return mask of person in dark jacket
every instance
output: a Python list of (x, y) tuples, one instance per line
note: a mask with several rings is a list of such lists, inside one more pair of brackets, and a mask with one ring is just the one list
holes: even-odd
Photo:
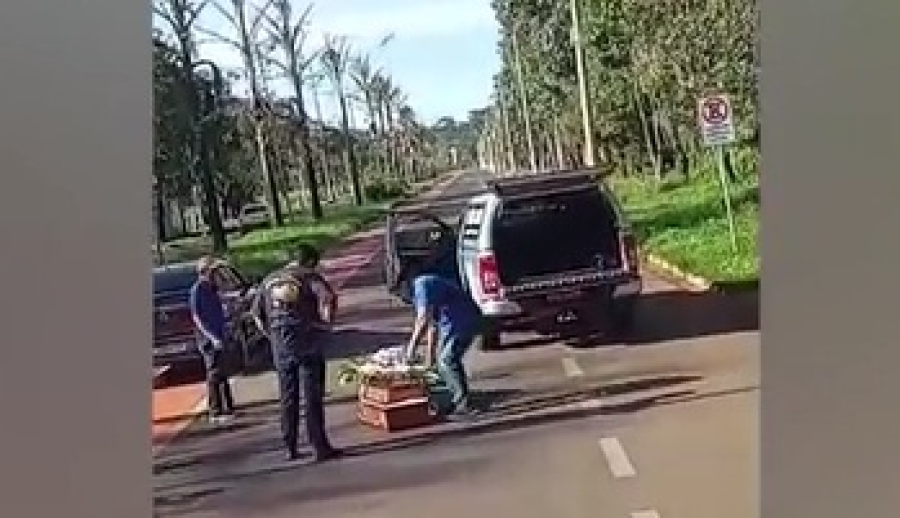
[(198, 259), (197, 266), (198, 279), (190, 290), (190, 310), (198, 337), (198, 347), (203, 359), (206, 374), (210, 420), (214, 423), (222, 423), (234, 417), (234, 403), (227, 366), (225, 361), (226, 319), (223, 303), (219, 295), (215, 274), (220, 262), (209, 256)]
[(301, 406), (304, 414), (303, 431), (316, 462), (340, 457), (343, 453), (332, 445), (325, 430), (324, 407), (326, 363), (322, 346), (323, 333), (327, 333), (336, 309), (336, 297), (333, 290), (315, 269), (319, 260), (318, 252), (310, 245), (301, 245), (297, 251), (295, 260), (269, 275), (263, 282), (253, 305), (253, 312), (257, 325), (269, 336), (279, 383), (282, 436), (289, 461), (299, 458)]

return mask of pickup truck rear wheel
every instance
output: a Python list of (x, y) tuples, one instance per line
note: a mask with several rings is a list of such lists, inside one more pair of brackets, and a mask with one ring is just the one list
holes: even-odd
[(487, 351), (500, 349), (502, 345), (502, 335), (499, 324), (492, 319), (487, 318), (484, 323), (481, 338), (481, 349)]
[(635, 322), (636, 304), (635, 300), (631, 298), (614, 301), (611, 308), (611, 319), (614, 332), (619, 335), (627, 335), (633, 330)]

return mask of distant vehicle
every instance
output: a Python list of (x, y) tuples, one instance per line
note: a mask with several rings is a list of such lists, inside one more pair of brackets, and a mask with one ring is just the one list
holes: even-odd
[(240, 227), (244, 229), (265, 226), (269, 224), (269, 219), (268, 206), (264, 203), (250, 203), (243, 207), (238, 218)]
[[(607, 332), (622, 333), (630, 330), (642, 284), (636, 243), (628, 222), (616, 198), (594, 173), (587, 171), (568, 171), (492, 178), (477, 192), (454, 196), (397, 204), (389, 211), (386, 236), (385, 277), (392, 286), (400, 269), (435, 251), (443, 250), (445, 264), (451, 264), (455, 255), (455, 274), (479, 306), (488, 323), (482, 346), (489, 349), (501, 346), (503, 330), (527, 330), (570, 338), (578, 338)], [(402, 298), (406, 290), (402, 287), (393, 294)]]
[[(197, 348), (197, 337), (189, 306), (190, 290), (197, 278), (195, 263), (189, 262), (155, 267), (153, 271), (153, 367), (168, 366), (174, 368), (199, 366), (202, 359)], [(268, 346), (263, 335), (253, 323), (249, 313), (250, 304), (255, 291), (255, 284), (231, 265), (227, 265), (218, 271), (220, 291), (226, 309), (228, 340), (226, 353), (232, 365), (243, 371), (268, 351)]]

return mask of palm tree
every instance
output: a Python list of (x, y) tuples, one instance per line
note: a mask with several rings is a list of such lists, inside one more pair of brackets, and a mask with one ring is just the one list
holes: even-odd
[(397, 121), (400, 129), (399, 138), (399, 146), (405, 159), (404, 164), (409, 180), (414, 181), (418, 180), (419, 172), (419, 168), (416, 160), (420, 150), (422, 132), (422, 128), (416, 119), (416, 115), (414, 111), (409, 105), (404, 102), (397, 110)]
[(389, 99), (392, 87), (390, 79), (384, 72), (377, 72), (372, 79), (372, 92), (375, 103), (377, 124), (381, 150), (383, 154), (384, 166), (384, 172), (387, 176), (393, 172), (393, 163), (391, 159), (389, 139), (390, 125), (389, 119), (390, 113), (388, 107)]
[(207, 5), (208, 0), (155, 0), (153, 4), (153, 13), (168, 24), (177, 44), (174, 59), (180, 66), (180, 89), (183, 95), (188, 118), (188, 125), (197, 138), (191, 139), (185, 146), (190, 156), (191, 169), (198, 172), (193, 175), (199, 178), (203, 195), (203, 211), (210, 230), (214, 252), (223, 254), (227, 249), (227, 241), (221, 216), (207, 145), (208, 136), (202, 120), (203, 99), (198, 90), (198, 78), (196, 68), (201, 62), (196, 60), (197, 45), (195, 35), (197, 20)]
[(309, 122), (304, 100), (304, 73), (315, 58), (316, 54), (308, 57), (304, 56), (308, 22), (311, 9), (311, 5), (298, 16), (294, 16), (291, 0), (273, 0), (274, 14), (264, 14), (272, 44), (281, 51), (284, 58), (280, 60), (270, 56), (269, 61), (284, 74), (291, 84), (294, 90), (293, 104), (298, 133), (297, 143), (303, 162), (304, 181), (309, 192), (310, 204), (310, 214), (314, 220), (322, 219), (323, 213), (313, 155)]
[(351, 58), (350, 47), (345, 38), (326, 35), (320, 55), (322, 70), (331, 82), (335, 94), (338, 100), (341, 116), (341, 128), (343, 135), (343, 152), (345, 168), (351, 182), (355, 205), (360, 205), (364, 203), (357, 159), (354, 147), (349, 120), (349, 112), (345, 87), (345, 83)]
[[(380, 109), (377, 99), (377, 78), (381, 71), (374, 68), (369, 54), (357, 54), (352, 57), (348, 68), (349, 76), (361, 96), (361, 100), (365, 106), (368, 120), (368, 126), (373, 145), (377, 145), (381, 134), (379, 122), (379, 115)], [(381, 165), (386, 170), (387, 166), (380, 153), (376, 153), (375, 159), (376, 165)]]
[(384, 81), (381, 86), (383, 88), (381, 97), (383, 102), (384, 115), (386, 123), (387, 142), (386, 143), (389, 159), (392, 167), (398, 175), (402, 174), (399, 169), (396, 128), (396, 115), (399, 108), (405, 101), (405, 93), (388, 77), (384, 75)]

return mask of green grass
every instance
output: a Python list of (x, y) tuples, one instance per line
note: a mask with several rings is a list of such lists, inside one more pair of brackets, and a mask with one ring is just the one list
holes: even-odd
[(654, 182), (616, 178), (610, 182), (626, 209), (645, 250), (677, 266), (683, 270), (717, 283), (756, 281), (759, 275), (759, 256), (757, 248), (759, 220), (759, 192), (757, 175), (744, 176), (739, 183), (731, 186), (738, 248), (736, 253), (732, 250), (728, 223), (721, 188), (716, 177), (709, 173), (692, 178), (690, 182), (670, 182), (657, 186)]
[(261, 275), (268, 272), (288, 261), (290, 250), (300, 242), (306, 242), (322, 250), (329, 248), (345, 237), (373, 222), (378, 220), (386, 208), (386, 204), (370, 204), (359, 207), (351, 206), (334, 209), (317, 223), (308, 219), (295, 222), (280, 228), (255, 230), (230, 242), (228, 258), (239, 268), (246, 273)]
[[(323, 250), (328, 248), (354, 232), (380, 219), (387, 205), (386, 202), (361, 206), (331, 206), (323, 219), (317, 222), (306, 217), (279, 228), (265, 228), (251, 231), (241, 236), (230, 235), (227, 258), (243, 272), (252, 275), (264, 275), (288, 261), (291, 249), (301, 242), (309, 243)], [(189, 261), (210, 252), (209, 237), (204, 238), (185, 238), (167, 243), (165, 255), (167, 262)]]
[[(393, 191), (385, 195), (384, 201), (373, 202), (360, 207), (353, 206), (346, 199), (335, 204), (326, 204), (324, 218), (317, 222), (304, 215), (280, 228), (273, 229), (269, 228), (255, 230), (241, 236), (230, 234), (228, 238), (229, 250), (226, 257), (245, 273), (252, 275), (264, 275), (288, 261), (291, 249), (301, 242), (307, 242), (324, 251), (349, 235), (380, 219), (390, 202), (399, 197), (414, 196), (441, 176), (437, 175), (416, 183), (406, 192)], [(169, 241), (164, 246), (164, 260), (169, 263), (193, 260), (211, 252), (211, 240), (207, 237), (187, 237)], [(299, 193), (295, 191), (289, 194), (293, 202), (299, 201)]]

